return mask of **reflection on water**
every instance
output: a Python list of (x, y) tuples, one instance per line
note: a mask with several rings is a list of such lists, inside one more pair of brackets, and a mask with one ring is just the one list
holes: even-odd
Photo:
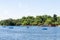
[[(28, 27), (16, 26), (10, 26), (2, 27), (1, 25), (0, 30), (0, 40), (60, 40), (60, 30), (59, 32), (60, 28), (56, 27)], [(44, 31), (45, 30), (47, 31)]]
[(29, 28), (28, 25), (27, 28)]
[(9, 29), (13, 29), (15, 27), (11, 27), (10, 25)]

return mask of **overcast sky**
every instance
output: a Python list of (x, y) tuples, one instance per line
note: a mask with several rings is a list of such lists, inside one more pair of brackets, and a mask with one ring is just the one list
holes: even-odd
[(30, 16), (43, 15), (51, 15), (55, 14), (60, 15), (60, 0), (0, 0), (0, 19), (3, 19), (14, 18), (14, 19), (23, 17), (24, 16)]

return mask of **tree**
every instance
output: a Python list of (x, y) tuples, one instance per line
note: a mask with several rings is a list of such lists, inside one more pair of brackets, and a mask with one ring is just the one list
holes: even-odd
[(8, 19), (6, 20), (2, 20), (0, 23), (2, 25), (8, 26), (11, 25), (12, 26), (16, 24), (14, 24), (12, 19)]
[(48, 18), (45, 22), (44, 24), (47, 25), (51, 25), (52, 23), (52, 19), (50, 18)]
[(27, 21), (23, 21), (22, 25), (27, 25)]
[(53, 16), (53, 22), (57, 21), (57, 15), (55, 13)]
[(28, 25), (31, 25), (34, 21), (35, 18), (33, 16), (29, 16), (28, 15), (27, 20)]

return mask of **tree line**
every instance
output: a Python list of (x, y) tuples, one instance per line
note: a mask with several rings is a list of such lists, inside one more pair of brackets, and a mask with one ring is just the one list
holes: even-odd
[(40, 26), (45, 25), (52, 26), (56, 26), (60, 25), (60, 17), (56, 17), (58, 16), (55, 14), (53, 16), (45, 15), (33, 17), (34, 16), (23, 17), (19, 19), (13, 19), (9, 18), (11, 19), (2, 20), (0, 21), (0, 25), (3, 26), (18, 26), (23, 25), (24, 26), (28, 25), (33, 26)]

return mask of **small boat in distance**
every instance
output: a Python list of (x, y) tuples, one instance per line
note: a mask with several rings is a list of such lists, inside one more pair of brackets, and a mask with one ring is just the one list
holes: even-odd
[(42, 30), (47, 30), (47, 28), (42, 28)]

